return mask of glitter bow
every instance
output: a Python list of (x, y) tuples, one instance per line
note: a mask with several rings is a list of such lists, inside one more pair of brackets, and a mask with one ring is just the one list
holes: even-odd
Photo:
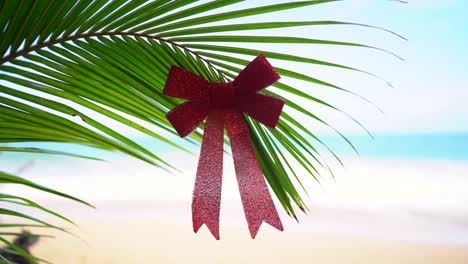
[(223, 165), (224, 126), (226, 126), (231, 145), (236, 175), (246, 218), (251, 236), (255, 237), (263, 221), (282, 231), (283, 227), (271, 197), (250, 139), (249, 130), (243, 115), (245, 113), (266, 126), (275, 128), (284, 105), (283, 100), (260, 93), (259, 91), (273, 84), (280, 78), (274, 69), (263, 55), (258, 55), (237, 77), (232, 83), (212, 83), (182, 68), (175, 66), (171, 67), (163, 93), (169, 96), (189, 100), (175, 108), (167, 114), (167, 118), (181, 137), (185, 137), (197, 128), (203, 120), (207, 117), (205, 125), (193, 196), (192, 207), (193, 226), (195, 234), (204, 223), (216, 239), (219, 239), (219, 221)]

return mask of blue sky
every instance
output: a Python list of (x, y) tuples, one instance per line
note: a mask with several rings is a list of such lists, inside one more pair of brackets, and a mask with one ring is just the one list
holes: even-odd
[[(386, 114), (382, 117), (372, 115), (358, 111), (358, 115), (371, 130), (382, 132), (401, 132), (405, 133), (426, 132), (467, 131), (468, 125), (468, 106), (463, 99), (468, 97), (468, 78), (466, 74), (466, 58), (468, 58), (468, 32), (465, 28), (468, 24), (468, 6), (460, 1), (435, 1), (427, 0), (411, 1), (407, 4), (401, 4), (384, 1), (373, 1), (348, 1), (349, 8), (343, 7), (348, 12), (337, 15), (348, 21), (355, 21), (385, 27), (401, 34), (408, 38), (408, 42), (396, 41), (387, 37), (381, 37), (372, 32), (368, 31), (362, 35), (356, 32), (356, 41), (363, 37), (367, 43), (393, 51), (405, 58), (406, 62), (397, 62), (391, 61), (387, 58), (379, 57), (379, 61), (375, 60), (362, 59), (364, 68), (376, 73), (393, 83), (396, 88), (390, 91), (378, 86), (375, 90), (363, 89), (363, 95), (369, 97), (381, 107)], [(335, 8), (339, 9), (346, 3), (337, 3)], [(353, 3), (361, 3), (356, 6), (352, 7)]]
[[(385, 53), (358, 48), (312, 45), (298, 49), (296, 45), (270, 46), (262, 46), (274, 51), (289, 53), (335, 62), (369, 71), (378, 75), (393, 84), (395, 88), (390, 88), (377, 79), (362, 74), (327, 68), (286, 63), (279, 61), (274, 62), (274, 66), (289, 66), (302, 73), (328, 81), (353, 91), (369, 99), (382, 109), (383, 115), (373, 106), (355, 97), (317, 87), (313, 87), (309, 84), (290, 80), (286, 80), (306, 91), (335, 105), (358, 119), (374, 133), (419, 133), (464, 132), (468, 131), (468, 106), (463, 99), (468, 97), (468, 79), (465, 66), (468, 55), (468, 29), (468, 5), (460, 1), (410, 0), (408, 4), (379, 0), (349, 0), (339, 2), (269, 14), (263, 18), (253, 17), (241, 19), (242, 23), (269, 20), (281, 21), (336, 20), (374, 25), (391, 30), (406, 37), (407, 42), (382, 31), (354, 26), (303, 27), (291, 29), (263, 31), (265, 35), (291, 35), (312, 38), (348, 41), (372, 45), (396, 53), (406, 60), (401, 61)], [(339, 129), (347, 133), (362, 134), (362, 130), (347, 118), (335, 112), (326, 110), (314, 105), (307, 104), (312, 111), (319, 114)], [(237, 5), (233, 5), (231, 9), (252, 5), (253, 1)], [(261, 3), (272, 4), (280, 2), (267, 0)], [(261, 47), (256, 44), (247, 44), (251, 47)], [(329, 133), (329, 130), (323, 129), (323, 133)], [(323, 128), (317, 128), (320, 134)]]
[[(396, 85), (396, 90), (384, 98), (376, 96), (378, 103), (387, 114), (381, 119), (370, 118), (374, 130), (412, 132), (455, 131), (466, 131), (468, 127), (468, 107), (464, 99), (468, 97), (468, 78), (466, 74), (466, 58), (468, 58), (468, 32), (465, 28), (468, 24), (468, 6), (460, 1), (449, 1), (415, 0), (407, 4), (385, 3), (385, 1), (355, 1), (365, 2), (361, 10), (355, 11), (350, 14), (350, 20), (358, 19), (363, 22), (375, 25), (380, 25), (397, 32), (408, 38), (408, 42), (396, 44), (385, 40), (375, 40), (375, 45), (394, 51), (402, 55), (407, 60), (394, 68), (395, 64), (388, 64), (391, 69), (372, 64), (370, 68), (382, 69), (382, 75)], [(393, 128), (389, 127), (388, 123), (394, 124)], [(381, 63), (386, 64), (385, 59)]]

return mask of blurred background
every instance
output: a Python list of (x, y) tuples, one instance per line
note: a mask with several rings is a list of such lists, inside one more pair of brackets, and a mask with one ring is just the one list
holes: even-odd
[[(234, 263), (240, 262), (345, 263), (468, 263), (468, 103), (468, 79), (466, 63), (468, 56), (468, 5), (462, 1), (410, 0), (405, 4), (392, 1), (356, 0), (291, 10), (271, 17), (274, 21), (315, 20), (337, 20), (368, 24), (391, 30), (405, 37), (407, 41), (387, 32), (370, 28), (351, 26), (324, 26), (265, 31), (265, 35), (285, 35), (293, 33), (299, 36), (363, 43), (395, 53), (405, 61), (383, 51), (351, 47), (328, 47), (315, 45), (299, 50), (292, 44), (268, 49), (299, 55), (304, 54), (369, 71), (391, 83), (392, 88), (383, 80), (357, 72), (295, 64), (297, 71), (339, 84), (372, 102), (350, 94), (285, 79), (317, 97), (325, 99), (362, 123), (373, 134), (373, 139), (346, 115), (325, 109), (319, 105), (304, 105), (350, 138), (358, 150), (359, 156), (330, 128), (297, 115), (298, 120), (316, 128), (313, 132), (319, 134), (343, 160), (344, 168), (323, 150), (325, 160), (329, 161), (335, 178), (324, 170), (320, 183), (311, 178), (304, 180), (309, 197), (309, 213), (298, 213), (298, 222), (285, 214), (277, 203), (285, 228), (282, 233), (264, 224), (255, 240), (250, 239), (237, 188), (231, 157), (225, 156), (221, 218), (221, 241), (214, 240), (204, 226), (197, 235), (191, 231), (191, 198), (199, 148), (191, 146), (192, 155), (171, 149), (153, 140), (105, 119), (100, 119), (177, 164), (183, 173), (174, 175), (123, 155), (70, 145), (47, 144), (48, 148), (83, 153), (107, 160), (102, 162), (55, 156), (35, 156), (24, 154), (3, 154), (0, 159), (1, 169), (79, 197), (96, 205), (96, 211), (67, 201), (28, 191), (27, 196), (36, 198), (79, 223), (81, 228), (75, 232), (87, 242), (61, 234), (54, 240), (44, 240), (35, 250), (40, 257), (59, 263)], [(8, 185), (8, 192), (25, 194), (26, 189)], [(229, 10), (252, 5), (252, 0), (224, 9)], [(281, 66), (286, 62), (270, 60), (273, 65)], [(238, 22), (254, 21), (255, 16)], [(264, 4), (280, 2), (267, 0)]]

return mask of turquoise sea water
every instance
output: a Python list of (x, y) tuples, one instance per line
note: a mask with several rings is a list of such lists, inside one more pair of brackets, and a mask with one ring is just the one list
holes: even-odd
[[(374, 140), (368, 136), (350, 136), (348, 137), (352, 142), (361, 157), (410, 159), (439, 160), (468, 160), (468, 132), (464, 133), (426, 134), (386, 134), (374, 135)], [(32, 147), (38, 147), (64, 151), (103, 158), (120, 154), (107, 152), (86, 147), (68, 144), (44, 143), (23, 143), (18, 145)], [(354, 151), (345, 141), (335, 136), (325, 136), (320, 138), (338, 155), (353, 155)], [(150, 138), (135, 138), (134, 140), (151, 150), (159, 153), (170, 151), (180, 151), (159, 143), (155, 140)], [(0, 158), (18, 157), (24, 154), (9, 153)], [(199, 146), (186, 146), (191, 149), (197, 156), (199, 152)], [(45, 159), (55, 159), (60, 157), (54, 156), (40, 155)], [(312, 144), (320, 146), (316, 141)]]
[[(350, 136), (349, 138), (353, 143), (361, 157), (391, 158), (419, 159), (465, 160), (468, 160), (468, 133), (453, 133), (449, 134), (433, 134), (389, 135), (374, 135), (374, 140), (367, 136)], [(351, 148), (345, 144), (343, 140), (340, 140), (335, 137), (325, 137), (323, 140), (339, 153), (345, 153), (352, 152)]]

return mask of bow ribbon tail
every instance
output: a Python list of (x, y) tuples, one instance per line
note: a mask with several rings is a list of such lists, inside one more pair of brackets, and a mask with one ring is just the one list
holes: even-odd
[(224, 122), (226, 126), (231, 145), (234, 164), (242, 202), (251, 237), (255, 237), (263, 221), (271, 225), (281, 231), (283, 231), (283, 227), (277, 211), (275, 207), (267, 186), (261, 169), (251, 142), (248, 128), (246, 122), (243, 117), (242, 113), (232, 111), (224, 114)]
[(222, 184), (223, 162), (224, 129), (223, 116), (221, 112), (210, 112), (207, 119), (205, 126), (202, 143), (200, 156), (198, 164), (192, 203), (192, 220), (195, 234), (204, 223), (216, 239), (219, 240), (219, 225), (220, 207)]

